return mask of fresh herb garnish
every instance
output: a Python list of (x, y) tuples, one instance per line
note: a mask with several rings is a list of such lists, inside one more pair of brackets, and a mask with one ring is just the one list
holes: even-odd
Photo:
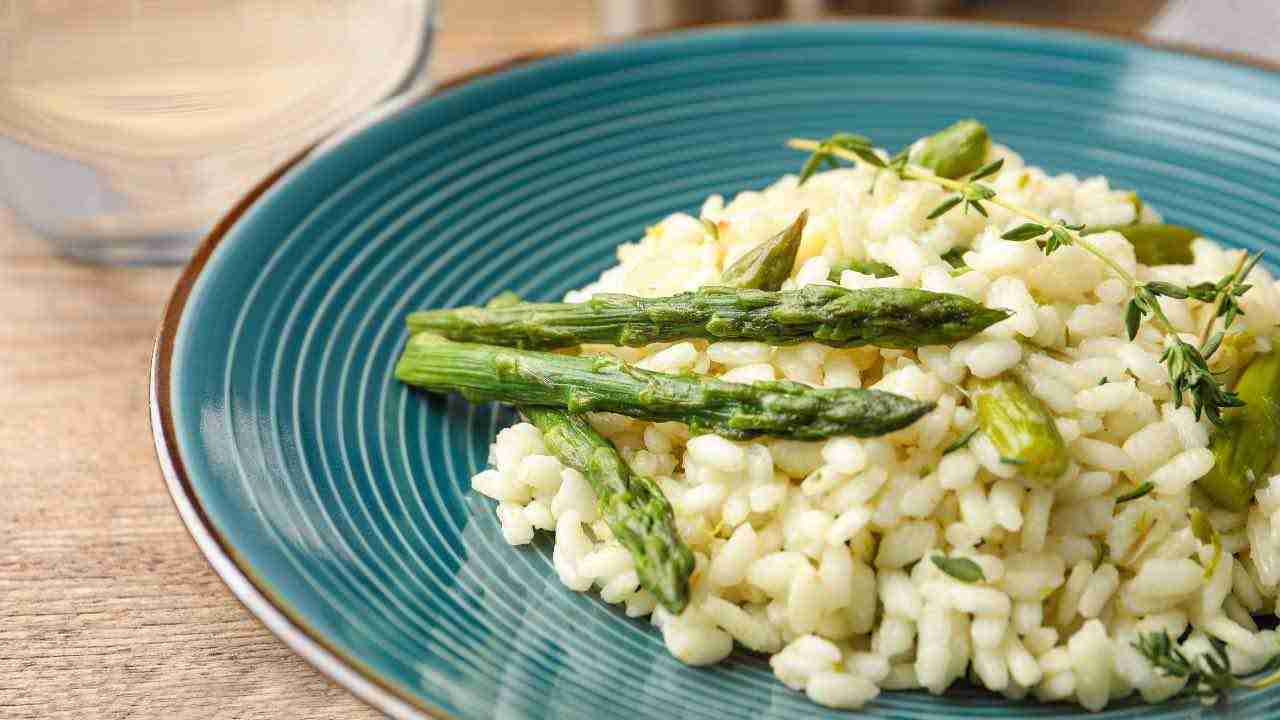
[(968, 182), (958, 189), (957, 194), (947, 199), (933, 210), (926, 218), (930, 220), (940, 217), (958, 205), (964, 202), (964, 213), (971, 208), (985, 217), (989, 215), (982, 202), (996, 197), (996, 191), (988, 185), (975, 182)]
[[(1238, 299), (1253, 286), (1244, 283), (1247, 277), (1263, 256), (1260, 252), (1252, 254), (1242, 254), (1233, 272), (1212, 285), (1217, 308), (1202, 330), (1199, 339), (1202, 354), (1205, 359), (1211, 358), (1220, 345), (1224, 336), (1237, 317), (1245, 315)], [(1211, 332), (1218, 317), (1223, 319), (1222, 328), (1215, 333)]]
[(1150, 493), (1154, 488), (1153, 483), (1147, 481), (1140, 484), (1131, 490), (1118, 496), (1115, 504), (1119, 504), (1140, 498)]
[(948, 558), (941, 555), (933, 555), (930, 559), (940, 570), (959, 581), (970, 584), (980, 581), (985, 581), (985, 576), (981, 567), (975, 562), (967, 558), (958, 557)]
[(805, 162), (799, 177), (799, 184), (802, 184), (824, 167), (832, 168), (839, 167), (835, 156), (841, 151), (878, 168), (885, 168), (886, 164), (875, 152), (870, 139), (863, 136), (849, 133), (837, 133), (818, 144), (810, 158)]
[[(1085, 237), (1086, 226), (1053, 219), (999, 197), (993, 187), (978, 181), (1001, 170), (1000, 160), (980, 168), (966, 179), (950, 179), (908, 162), (905, 155), (896, 156), (888, 165), (871, 148), (871, 140), (861, 135), (839, 134), (822, 141), (792, 139), (788, 146), (812, 152), (801, 175), (803, 181), (825, 163), (835, 167), (837, 158), (853, 162), (866, 162), (876, 168), (895, 172), (901, 179), (927, 182), (955, 192), (930, 212), (927, 218), (935, 220), (960, 205), (986, 216), (988, 203), (1000, 207), (1028, 220), (1002, 235), (1010, 241), (1037, 241), (1047, 255), (1066, 245), (1075, 245), (1098, 259), (1134, 293), (1126, 312), (1126, 329), (1131, 340), (1135, 337), (1144, 319), (1148, 319), (1167, 339), (1162, 361), (1168, 368), (1175, 407), (1180, 407), (1188, 395), (1197, 418), (1204, 414), (1214, 425), (1222, 425), (1222, 410), (1243, 404), (1234, 392), (1229, 392), (1208, 367), (1207, 358), (1212, 357), (1233, 321), (1244, 312), (1237, 299), (1251, 287), (1243, 282), (1259, 260), (1260, 254), (1243, 257), (1235, 271), (1214, 283), (1181, 286), (1161, 281), (1139, 282), (1126, 268)], [(1197, 347), (1183, 340), (1156, 301), (1160, 297), (1217, 302), (1214, 318), (1223, 318), (1222, 329), (1212, 333), (1213, 320), (1206, 325)]]
[(1245, 405), (1236, 393), (1227, 390), (1210, 369), (1200, 350), (1175, 336), (1159, 359), (1168, 366), (1175, 407), (1182, 407), (1184, 394), (1191, 395), (1195, 417), (1199, 419), (1202, 413), (1215, 425), (1223, 425), (1221, 413), (1224, 409)]
[(1001, 158), (980, 168), (969, 177), (970, 182), (986, 178), (999, 172), (1003, 166), (1004, 159)]
[(1181, 693), (1222, 704), (1228, 703), (1230, 690), (1237, 688), (1264, 688), (1277, 684), (1280, 680), (1280, 654), (1275, 655), (1260, 669), (1251, 675), (1260, 679), (1250, 680), (1232, 673), (1230, 660), (1224, 643), (1216, 638), (1209, 638), (1212, 651), (1203, 653), (1194, 659), (1188, 657), (1169, 636), (1166, 630), (1140, 635), (1132, 645), (1140, 653), (1157, 669), (1166, 676), (1186, 678), (1186, 685)]
[(1018, 242), (1034, 240), (1044, 249), (1046, 254), (1051, 254), (1061, 247), (1076, 243), (1073, 234), (1085, 230), (1085, 225), (1076, 225), (1060, 222), (1045, 224), (1038, 222), (1024, 223), (1002, 235), (1002, 239)]
[(967, 431), (954, 442), (945, 448), (942, 453), (944, 456), (962, 448), (966, 447), (980, 429), (976, 426)]

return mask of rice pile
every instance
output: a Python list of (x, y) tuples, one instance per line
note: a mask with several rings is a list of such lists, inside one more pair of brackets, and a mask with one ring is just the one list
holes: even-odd
[[(1035, 245), (999, 239), (1022, 220), (992, 206), (990, 219), (956, 210), (933, 222), (925, 216), (946, 197), (938, 187), (896, 178), (861, 167), (824, 172), (800, 187), (790, 175), (763, 191), (707, 199), (700, 216), (717, 224), (718, 237), (689, 215), (672, 215), (617, 252), (621, 263), (566, 299), (579, 302), (599, 291), (661, 296), (712, 284), (732, 260), (788, 225), (803, 208), (811, 211), (791, 287), (826, 282), (833, 260), (870, 258), (892, 265), (899, 276), (882, 280), (846, 270), (839, 280), (844, 287), (915, 287), (963, 295), (1016, 314), (964, 343), (909, 351), (869, 348), (838, 350), (811, 343), (779, 348), (751, 342), (681, 342), (638, 349), (586, 346), (654, 371), (704, 373), (740, 383), (784, 378), (821, 387), (872, 387), (938, 403), (936, 410), (908, 429), (870, 440), (734, 442), (714, 435), (692, 437), (682, 424), (641, 422), (609, 413), (590, 416), (637, 473), (657, 478), (676, 511), (679, 531), (696, 555), (690, 607), (678, 617), (665, 612), (639, 584), (629, 556), (598, 517), (592, 490), (582, 476), (550, 456), (534, 426), (522, 423), (498, 433), (489, 468), (472, 479), (474, 489), (496, 500), (503, 534), (512, 546), (529, 543), (536, 529), (555, 532), (554, 567), (565, 586), (623, 605), (629, 617), (651, 616), (672, 655), (691, 665), (715, 664), (737, 645), (767, 655), (778, 679), (824, 706), (857, 708), (885, 689), (924, 688), (936, 694), (966, 676), (1007, 697), (1074, 701), (1093, 711), (1134, 692), (1153, 703), (1177, 693), (1184, 681), (1159, 674), (1131, 645), (1137, 634), (1166, 629), (1193, 656), (1209, 649), (1208, 635), (1225, 641), (1236, 672), (1256, 668), (1280, 647), (1275, 631), (1259, 632), (1250, 614), (1274, 613), (1280, 576), (1280, 482), (1262, 482), (1248, 513), (1208, 510), (1226, 552), (1209, 578), (1204, 575), (1213, 551), (1187, 525), (1196, 480), (1212, 468), (1209, 423), (1172, 406), (1158, 333), (1146, 325), (1133, 343), (1125, 337), (1123, 315), (1130, 293), (1091, 256), (1072, 246), (1046, 257)], [(1024, 482), (980, 433), (959, 451), (942, 452), (976, 425), (960, 387), (969, 374), (984, 378), (1014, 372), (1053, 411), (1074, 461), (1052, 491)], [(1071, 223), (1108, 224), (1158, 220), (1159, 215), (1101, 177), (1049, 176), (1005, 148), (994, 145), (987, 160), (1004, 157), (1003, 170), (990, 181), (1003, 198)], [(1259, 268), (1243, 301), (1246, 328), (1214, 356), (1214, 370), (1234, 371), (1270, 347), (1270, 333), (1280, 319), (1280, 288)], [(1089, 238), (1143, 280), (1214, 281), (1231, 271), (1237, 256), (1204, 239), (1196, 240), (1194, 266), (1139, 267), (1122, 235), (1107, 232)], [(1193, 341), (1207, 307), (1160, 298), (1171, 321)], [(986, 581), (967, 585), (937, 569), (932, 555), (970, 558), (982, 567)], [(963, 246), (969, 271), (958, 275), (939, 255)], [(1155, 484), (1151, 494), (1119, 505), (1115, 499), (1144, 480)]]

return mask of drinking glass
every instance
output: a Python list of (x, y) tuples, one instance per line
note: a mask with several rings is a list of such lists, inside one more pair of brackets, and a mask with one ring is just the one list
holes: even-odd
[(88, 261), (116, 263), (182, 262), (217, 217), (269, 170), (321, 138), (352, 124), (375, 104), (425, 87), (424, 70), (430, 47), (436, 2), (427, 0), (0, 0), (0, 201), (64, 254)]

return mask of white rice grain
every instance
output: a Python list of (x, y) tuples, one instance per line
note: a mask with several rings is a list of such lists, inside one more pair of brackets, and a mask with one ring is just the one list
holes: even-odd
[(929, 548), (933, 547), (938, 535), (937, 526), (930, 522), (908, 522), (894, 528), (881, 539), (875, 562), (877, 567), (888, 569), (900, 568), (920, 559)]
[(1105, 628), (1099, 620), (1088, 620), (1084, 625), (1070, 640), (1068, 644), (1072, 669), (1076, 679), (1076, 693), (1078, 701), (1087, 709), (1094, 711), (1101, 710), (1108, 702), (1113, 664), (1111, 645)]
[(670, 653), (682, 662), (693, 666), (713, 664), (727, 657), (732, 650), (733, 638), (727, 633), (711, 625), (692, 622), (681, 618), (675, 618), (663, 626), (662, 630), (665, 643)]
[(1035, 553), (1043, 549), (1048, 531), (1054, 495), (1050, 490), (1039, 488), (1033, 488), (1027, 494), (1023, 516), (1024, 520), (1021, 536), (1021, 547), (1023, 551)]
[(989, 505), (995, 522), (1003, 528), (1012, 532), (1017, 532), (1022, 528), (1023, 519), (1020, 509), (1025, 492), (1022, 486), (1011, 480), (1000, 480), (992, 486), (989, 496)]
[(750, 524), (744, 524), (737, 527), (728, 541), (712, 559), (708, 572), (708, 579), (717, 586), (726, 587), (738, 584), (744, 579), (751, 564), (758, 557), (759, 545), (758, 538), (755, 531)]
[(1112, 472), (1126, 472), (1132, 467), (1132, 460), (1122, 448), (1110, 443), (1095, 439), (1082, 437), (1072, 444), (1071, 449), (1073, 456), (1084, 465)]
[(1077, 407), (1088, 412), (1101, 413), (1111, 412), (1122, 407), (1136, 396), (1137, 390), (1136, 386), (1132, 380), (1122, 380), (1109, 382), (1077, 392), (1074, 398)]
[(1153, 472), (1147, 479), (1155, 485), (1157, 492), (1166, 495), (1181, 494), (1195, 481), (1207, 474), (1212, 468), (1215, 461), (1213, 452), (1205, 447), (1183, 451)]
[(827, 671), (817, 673), (810, 678), (806, 688), (806, 693), (811, 700), (824, 706), (840, 709), (853, 709), (860, 708), (879, 694), (879, 688), (871, 681), (857, 674)]
[(777, 380), (776, 371), (772, 364), (760, 363), (735, 367), (729, 370), (720, 377), (723, 381), (736, 383), (747, 384)]
[(1022, 358), (1022, 347), (1017, 341), (1009, 339), (997, 339), (982, 343), (969, 352), (965, 359), (965, 363), (975, 376), (983, 378), (989, 378), (994, 377), (1016, 365)]
[(1118, 571), (1113, 564), (1103, 564), (1097, 568), (1090, 577), (1079, 599), (1078, 610), (1081, 616), (1088, 619), (1096, 618), (1118, 588), (1120, 580)]

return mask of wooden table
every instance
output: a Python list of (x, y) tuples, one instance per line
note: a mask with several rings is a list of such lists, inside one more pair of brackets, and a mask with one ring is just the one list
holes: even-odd
[[(155, 329), (178, 270), (174, 268), (124, 269), (76, 265), (53, 256), (44, 244), (0, 211), (0, 718), (373, 718), (375, 712), (312, 670), (244, 610), (209, 569), (175, 514), (155, 463), (146, 409), (146, 380)], [(595, 5), (591, 0), (523, 0), (518, 21), (496, 0), (446, 2), (433, 68), (436, 78), (448, 78), (519, 53), (597, 40)], [(1106, 29), (1133, 29), (1159, 5), (1153, 0), (1086, 15), (1084, 21)], [(987, 3), (967, 13), (1011, 17), (1011, 4)], [(1044, 10), (1032, 10), (1031, 19), (1045, 21)]]

